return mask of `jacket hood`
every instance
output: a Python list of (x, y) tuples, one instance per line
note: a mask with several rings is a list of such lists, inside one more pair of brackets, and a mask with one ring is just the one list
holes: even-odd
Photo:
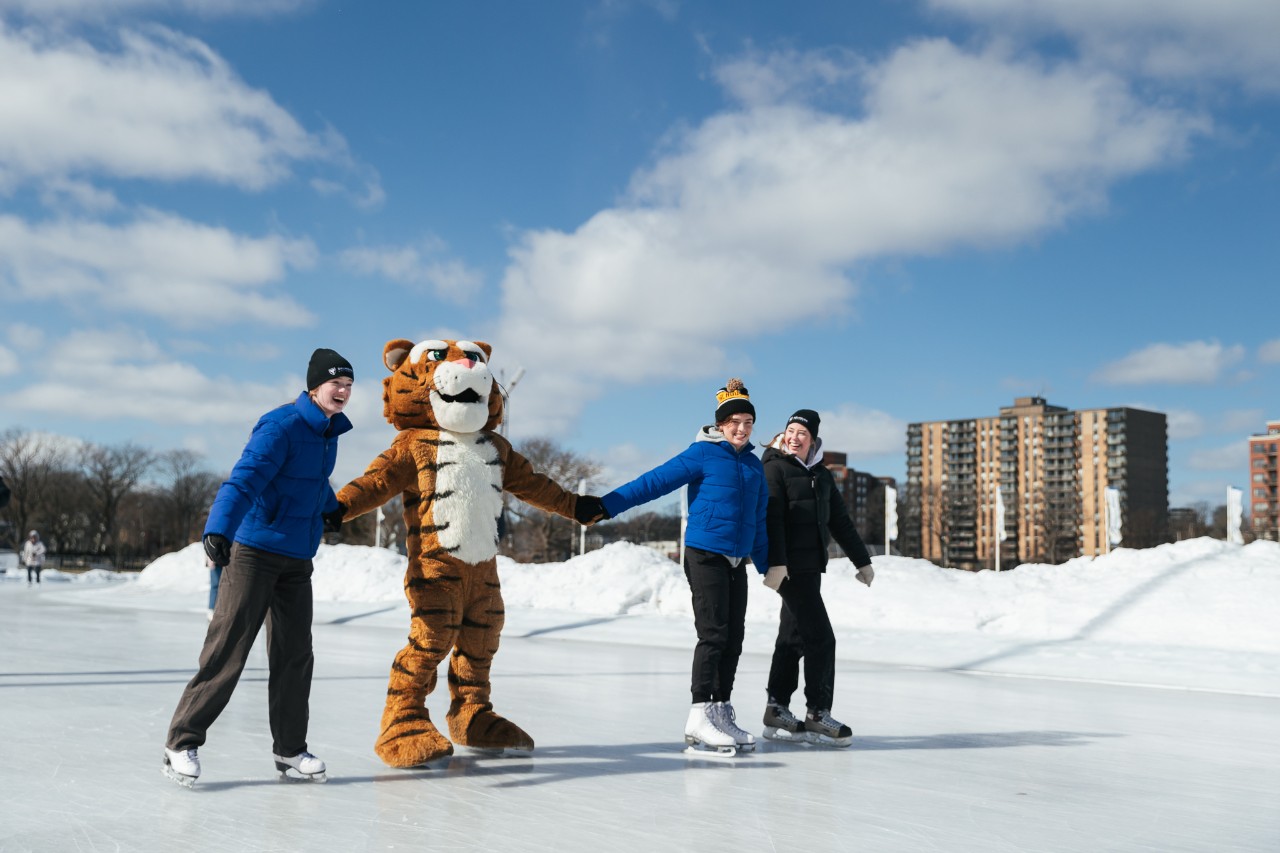
[[(727, 439), (719, 429), (713, 425), (705, 425), (700, 428), (694, 442), (728, 443)], [(751, 452), (755, 450), (755, 445), (749, 442), (742, 448), (741, 452)]]
[(811, 448), (808, 461), (802, 460), (792, 454), (787, 450), (783, 441), (783, 434), (779, 433), (768, 446), (762, 460), (767, 461), (773, 455), (783, 456), (787, 458), (792, 459), (801, 464), (806, 468), (811, 468), (821, 463), (823, 459), (822, 438), (815, 439)]

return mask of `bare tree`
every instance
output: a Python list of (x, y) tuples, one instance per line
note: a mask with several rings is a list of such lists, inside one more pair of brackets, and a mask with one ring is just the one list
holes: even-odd
[[(556, 561), (571, 556), (578, 525), (573, 521), (542, 511), (504, 495), (504, 516), (507, 520), (506, 531), (502, 544), (502, 553), (522, 561)], [(534, 438), (521, 443), (516, 449), (529, 460), (534, 470), (547, 476), (569, 491), (576, 491), (580, 483), (585, 480), (589, 492), (601, 472), (599, 465), (564, 448), (549, 438)]]
[(52, 508), (49, 492), (50, 478), (66, 464), (61, 446), (47, 438), (17, 429), (9, 429), (0, 435), (0, 472), (11, 491), (11, 501), (2, 513), (10, 524), (12, 542), (9, 547), (16, 547), (18, 539), (24, 536), (26, 531), (40, 525), (48, 526), (47, 518)]
[(200, 539), (205, 520), (220, 483), (220, 477), (202, 467), (203, 457), (197, 453), (186, 449), (164, 452), (158, 457), (157, 464), (165, 474), (165, 482), (158, 495), (159, 520), (162, 526), (160, 537), (161, 547), (176, 550)]
[(85, 479), (85, 487), (93, 498), (97, 527), (97, 533), (94, 551), (119, 558), (119, 541), (117, 519), (122, 502), (135, 488), (155, 461), (152, 452), (131, 443), (113, 446), (87, 445), (82, 454), (81, 464)]

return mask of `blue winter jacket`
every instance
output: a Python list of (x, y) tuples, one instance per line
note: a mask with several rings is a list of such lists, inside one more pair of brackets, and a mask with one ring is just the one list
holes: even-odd
[(296, 400), (261, 416), (228, 480), (222, 484), (213, 503), (204, 534), (216, 533), (257, 549), (299, 559), (311, 559), (317, 551), (323, 531), (322, 513), (333, 511), (339, 505), (328, 479), (335, 467), (338, 437), (353, 427), (347, 416), (338, 412), (330, 420), (304, 391)]
[(748, 443), (740, 453), (713, 427), (703, 427), (694, 443), (679, 455), (604, 496), (601, 500), (611, 517), (688, 485), (689, 512), (685, 538), (686, 545), (732, 557), (751, 557), (758, 572), (763, 573), (768, 569), (768, 547), (766, 522), (769, 492), (761, 460), (752, 452), (753, 446)]

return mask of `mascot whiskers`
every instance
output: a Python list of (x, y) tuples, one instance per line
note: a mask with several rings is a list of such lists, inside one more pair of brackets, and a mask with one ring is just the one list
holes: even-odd
[(348, 520), (381, 506), (397, 494), (403, 498), (408, 564), (403, 586), (412, 612), (408, 643), (394, 658), (375, 753), (393, 767), (413, 767), (453, 753), (453, 743), (432, 723), (424, 700), (436, 686), (438, 665), (449, 655), (448, 685), (451, 699), (446, 721), (452, 742), (479, 749), (530, 752), (535, 741), (520, 727), (492, 711), (490, 669), (504, 623), (504, 608), (497, 569), (498, 525), (504, 491), (540, 509), (590, 524), (604, 512), (597, 497), (575, 495), (540, 473), (496, 431), (502, 416), (502, 397), (488, 366), (491, 347), (483, 342), (444, 340), (411, 341), (400, 339), (387, 342), (382, 359), (392, 374), (384, 379), (384, 416), (399, 431), (391, 446), (373, 461), (364, 474), (341, 489), (338, 496)]

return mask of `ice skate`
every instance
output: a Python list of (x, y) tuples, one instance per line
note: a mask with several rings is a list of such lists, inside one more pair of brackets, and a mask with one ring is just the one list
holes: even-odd
[(162, 771), (164, 775), (183, 787), (192, 788), (201, 773), (201, 769), (196, 749), (178, 750), (170, 750), (166, 746)]
[(731, 703), (726, 701), (709, 704), (708, 715), (716, 727), (733, 738), (737, 751), (746, 752), (754, 751), (756, 747), (755, 736), (736, 725), (736, 714)]
[[(280, 773), (282, 779), (298, 779), (319, 782), (327, 782), (326, 767), (323, 761), (307, 751), (303, 751), (292, 757), (285, 757), (274, 754), (275, 766)], [(294, 771), (296, 775), (289, 774), (290, 769)]]
[(804, 722), (795, 716), (788, 707), (771, 699), (766, 707), (763, 721), (764, 725), (763, 736), (768, 739), (781, 742), (794, 743), (808, 743), (810, 739)]
[(686, 752), (691, 754), (734, 755), (738, 752), (734, 738), (716, 726), (711, 715), (714, 703), (693, 703), (685, 728)]
[(843, 748), (852, 745), (852, 734), (851, 729), (833, 718), (827, 709), (809, 710), (806, 716), (804, 726), (811, 742), (818, 744)]

